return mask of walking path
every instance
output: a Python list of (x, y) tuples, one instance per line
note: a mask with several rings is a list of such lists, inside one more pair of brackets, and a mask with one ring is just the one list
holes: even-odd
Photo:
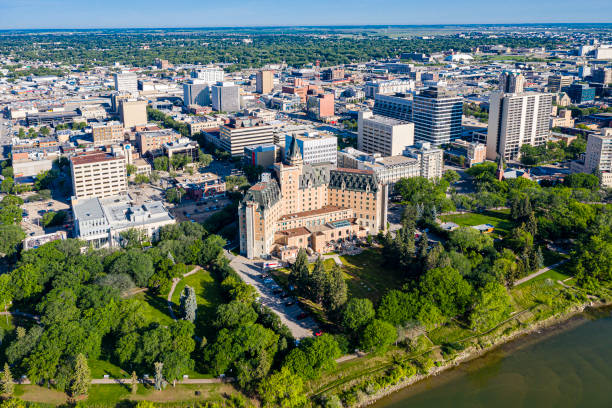
[[(220, 383), (229, 382), (233, 381), (233, 378), (225, 377), (227, 378), (220, 378), (192, 379), (188, 378), (180, 380), (175, 383), (179, 384), (215, 384)], [(104, 378), (100, 379), (92, 379), (91, 384), (106, 385), (110, 384), (114, 384), (131, 385), (133, 379), (129, 378), (121, 378), (117, 379), (109, 378)], [(151, 378), (139, 378), (137, 383), (145, 384), (143, 383), (153, 384), (154, 380)], [(17, 384), (28, 385), (32, 384), (28, 378), (23, 378), (19, 380), (13, 382)]]
[(173, 281), (171, 288), (167, 297), (167, 302), (170, 315), (172, 319), (177, 320), (177, 319), (172, 308), (172, 297), (175, 289), (177, 285), (182, 279), (195, 273), (202, 269), (200, 266), (196, 266), (195, 268), (190, 271), (186, 273), (180, 278), (174, 278)]
[(563, 260), (558, 262), (554, 264), (547, 267), (545, 267), (529, 275), (514, 282), (513, 286), (516, 286), (528, 281), (561, 265), (568, 261), (569, 260), (565, 259)]

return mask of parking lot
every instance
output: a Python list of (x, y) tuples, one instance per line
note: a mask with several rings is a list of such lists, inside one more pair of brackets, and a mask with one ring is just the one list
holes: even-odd
[[(70, 206), (66, 203), (53, 199), (34, 202), (26, 202), (21, 206), (24, 211), (21, 225), (28, 236), (32, 236), (41, 235), (49, 232), (53, 232), (59, 229), (66, 229), (70, 231), (72, 228), (72, 221)], [(49, 228), (45, 230), (41, 225), (43, 214), (52, 211), (66, 211), (68, 215), (64, 225), (68, 225), (68, 228), (62, 226)]]
[(226, 198), (219, 198), (196, 202), (194, 201), (186, 201), (169, 209), (171, 213), (178, 221), (191, 221), (202, 222), (216, 212), (222, 209), (232, 201)]
[(292, 300), (289, 297), (283, 298), (279, 287), (275, 284), (273, 280), (267, 280), (262, 279), (262, 274), (261, 267), (255, 263), (241, 256), (235, 256), (228, 252), (227, 255), (231, 260), (231, 265), (245, 282), (255, 287), (260, 295), (259, 302), (272, 310), (279, 316), (281, 320), (290, 330), (295, 339), (299, 339), (312, 336), (318, 329), (317, 324), (311, 316), (302, 316), (303, 311), (297, 303), (290, 305), (287, 304)]

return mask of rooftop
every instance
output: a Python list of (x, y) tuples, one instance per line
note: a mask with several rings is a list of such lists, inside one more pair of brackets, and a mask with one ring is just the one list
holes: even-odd
[(97, 152), (86, 152), (78, 155), (71, 158), (71, 162), (75, 165), (80, 165), (106, 161), (117, 160), (125, 160), (120, 157), (116, 157), (108, 153), (96, 151)]

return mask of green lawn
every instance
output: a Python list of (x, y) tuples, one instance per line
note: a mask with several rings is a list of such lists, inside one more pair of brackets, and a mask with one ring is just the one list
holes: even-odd
[(130, 377), (130, 374), (119, 367), (108, 361), (102, 360), (98, 360), (88, 359), (89, 366), (91, 373), (92, 378), (100, 379), (104, 377), (104, 375), (108, 375), (112, 378), (125, 378)]
[(194, 274), (182, 279), (177, 285), (172, 297), (173, 309), (177, 317), (179, 313), (180, 296), (186, 285), (193, 287), (196, 293), (196, 298), (198, 305), (198, 309), (196, 317), (196, 335), (203, 336), (209, 338), (214, 335), (215, 330), (211, 325), (215, 312), (217, 306), (223, 302), (221, 295), (220, 285), (215, 280), (208, 271), (200, 270)]
[(482, 224), (489, 224), (495, 226), (495, 231), (491, 234), (501, 237), (505, 236), (514, 226), (514, 222), (509, 218), (509, 210), (487, 210), (480, 213), (469, 213), (448, 215), (444, 215), (439, 218), (444, 222), (453, 222), (461, 226), (474, 226)]
[(144, 314), (148, 317), (151, 322), (159, 322), (160, 324), (167, 325), (173, 321), (169, 313), (166, 300), (163, 296), (156, 295), (145, 292), (141, 292), (131, 297), (142, 301)]
[(344, 272), (346, 273), (347, 283), (350, 297), (369, 298), (375, 302), (379, 299), (390, 289), (400, 288), (404, 280), (400, 273), (385, 266), (383, 257), (378, 249), (368, 249), (358, 255), (346, 256), (340, 257), (344, 265)]

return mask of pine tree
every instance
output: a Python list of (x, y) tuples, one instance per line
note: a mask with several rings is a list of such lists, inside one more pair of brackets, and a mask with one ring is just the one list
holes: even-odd
[(91, 374), (88, 365), (86, 357), (81, 353), (79, 353), (76, 358), (73, 380), (70, 388), (73, 396), (87, 395), (91, 382)]
[(136, 394), (137, 393), (138, 385), (138, 379), (137, 375), (135, 371), (133, 371), (131, 377), (131, 392), (132, 394)]
[(423, 268), (425, 264), (427, 259), (429, 242), (428, 236), (426, 232), (423, 232), (419, 239), (417, 247), (416, 255), (419, 262)]
[(325, 291), (325, 287), (327, 279), (327, 273), (324, 266), (322, 258), (318, 257), (316, 261), (314, 266), (313, 271), (310, 277), (310, 298), (317, 303), (321, 303), (321, 300), (324, 295)]
[(300, 249), (297, 256), (295, 263), (292, 265), (290, 274), (289, 279), (290, 284), (297, 288), (297, 293), (301, 295), (306, 297), (308, 295), (309, 277), (308, 260), (306, 252), (304, 249)]
[(155, 388), (156, 390), (160, 390), (162, 389), (163, 381), (163, 363), (159, 362), (155, 362), (154, 364), (155, 372)]
[(20, 339), (24, 338), (26, 334), (26, 329), (22, 327), (17, 327), (16, 331), (17, 335), (17, 338)]
[(323, 306), (329, 310), (337, 310), (347, 302), (347, 286), (341, 271), (337, 265), (327, 274), (327, 278), (325, 286), (325, 292), (323, 300)]
[(14, 391), (14, 385), (12, 375), (8, 363), (5, 363), (4, 368), (2, 375), (1, 389), (4, 396), (11, 397)]
[(533, 210), (527, 215), (526, 219), (526, 223), (525, 228), (534, 238), (536, 236), (537, 232), (537, 222)]
[(536, 252), (535, 259), (535, 268), (539, 270), (540, 269), (544, 267), (544, 259), (541, 246), (539, 246)]
[(197, 302), (194, 288), (186, 285), (180, 298), (180, 306), (184, 320), (187, 320), (193, 323), (195, 321), (197, 309)]

